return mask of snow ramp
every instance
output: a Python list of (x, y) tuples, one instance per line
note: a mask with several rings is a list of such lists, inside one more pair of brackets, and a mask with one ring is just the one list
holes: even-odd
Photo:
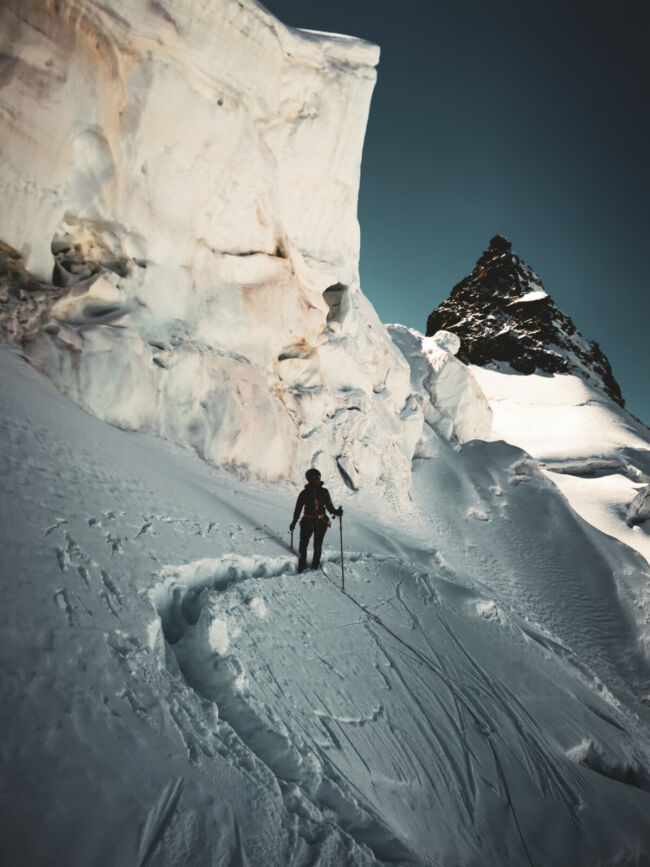
[[(604, 773), (607, 762), (585, 762), (579, 748), (587, 732), (614, 768), (635, 769), (611, 805), (634, 839), (640, 829), (628, 810), (643, 789), (650, 789), (643, 760), (619, 705), (599, 693), (594, 675), (573, 660), (566, 646), (469, 587), (455, 582), (445, 567), (428, 569), (395, 557), (348, 551), (345, 596), (336, 585), (341, 563), (331, 554), (324, 569), (296, 575), (294, 559), (230, 556), (162, 569), (152, 595), (173, 667), (201, 699), (215, 705), (215, 728), (258, 773), (270, 776), (297, 822), (332, 823), (379, 863), (559, 864), (572, 850), (584, 860), (583, 824), (592, 786), (607, 788), (617, 772)], [(593, 857), (606, 841), (593, 834)], [(565, 707), (565, 715), (548, 709)]]

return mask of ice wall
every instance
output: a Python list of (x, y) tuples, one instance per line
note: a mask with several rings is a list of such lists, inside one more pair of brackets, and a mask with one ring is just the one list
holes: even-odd
[[(491, 439), (493, 414), (486, 397), (469, 368), (455, 357), (460, 347), (460, 339), (453, 333), (441, 330), (432, 336), (426, 337), (414, 330), (401, 325), (389, 325), (388, 330), (393, 340), (409, 363), (411, 370), (411, 386), (413, 391), (410, 399), (413, 406), (414, 433), (420, 428), (420, 437), (415, 446), (416, 456), (428, 457), (427, 439), (433, 431), (448, 440), (463, 444), (473, 439)], [(426, 424), (418, 428), (416, 406), (421, 406)]]
[(361, 152), (379, 49), (359, 39), (291, 30), (252, 0), (137, 0), (47, 0), (6, 0), (1, 9), (0, 118), (3, 158), (0, 167), (0, 238), (23, 254), (26, 269), (60, 287), (50, 293), (49, 320), (22, 336), (31, 358), (73, 399), (102, 418), (123, 427), (144, 428), (193, 447), (209, 459), (269, 478), (296, 475), (311, 461), (356, 489), (367, 479), (404, 491), (410, 481), (411, 438), (400, 418), (410, 392), (408, 367), (359, 289), (359, 230), (356, 215)]

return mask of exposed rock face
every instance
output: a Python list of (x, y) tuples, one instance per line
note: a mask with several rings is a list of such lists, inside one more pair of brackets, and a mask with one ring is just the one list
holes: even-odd
[(527, 374), (538, 370), (550, 373), (578, 373), (602, 389), (620, 405), (625, 405), (619, 386), (613, 376), (609, 362), (596, 343), (583, 338), (570, 318), (561, 312), (544, 289), (539, 278), (519, 257), (512, 253), (510, 241), (497, 234), (478, 261), (472, 273), (453, 288), (448, 299), (436, 308), (428, 317), (426, 332), (428, 337), (443, 329), (457, 334), (462, 341), (458, 356), (464, 362), (484, 366), (491, 362), (506, 362), (516, 371)]

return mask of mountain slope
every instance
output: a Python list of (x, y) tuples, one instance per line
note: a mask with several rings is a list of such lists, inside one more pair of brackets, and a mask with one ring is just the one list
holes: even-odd
[[(358, 39), (287, 29), (254, 0), (126, 2), (8, 0), (0, 10), (5, 34), (0, 114), (4, 146), (0, 174), (0, 327), (21, 350), (0, 346), (0, 546), (3, 785), (0, 792), (0, 854), (11, 865), (295, 865), (575, 865), (648, 863), (650, 772), (647, 592), (642, 491), (627, 535), (600, 532), (591, 512), (584, 521), (552, 480), (590, 473), (640, 486), (650, 443), (647, 431), (629, 424), (604, 361), (548, 300), (534, 276), (497, 237), (458, 299), (471, 340), (440, 330), (426, 338), (400, 326), (384, 329), (359, 287), (356, 207), (361, 147), (379, 49)], [(327, 535), (323, 571), (298, 575), (287, 528), (304, 468), (318, 464), (344, 513), (345, 594), (340, 591), (338, 526)], [(584, 431), (553, 446), (555, 428), (529, 443), (522, 418), (546, 412), (567, 380)], [(495, 348), (519, 368), (578, 372), (540, 377), (552, 390), (528, 409), (506, 389), (526, 379), (481, 350), (493, 322), (499, 326)], [(492, 367), (468, 368), (467, 345)], [(469, 303), (484, 288), (485, 318)], [(598, 443), (584, 433), (596, 418)]]
[[(284, 541), (296, 489), (238, 480), (149, 435), (118, 431), (73, 406), (5, 348), (0, 355), (2, 466), (6, 494), (2, 501), (4, 793), (1, 821), (3, 852), (13, 864), (67, 864), (310, 864), (523, 864), (528, 850), (535, 865), (645, 862), (650, 843), (646, 819), (649, 799), (647, 673), (633, 625), (615, 592), (615, 574), (639, 568), (638, 556), (584, 524), (519, 450), (499, 443), (469, 443), (458, 451), (439, 437), (435, 456), (417, 462), (413, 495), (416, 512), (409, 531), (391, 509), (350, 494), (343, 501), (347, 591), (383, 623), (365, 613), (318, 572), (298, 576)], [(325, 569), (334, 583), (338, 578), (336, 527), (326, 538)]]
[(535, 460), (535, 471), (540, 470), (565, 496), (574, 510), (593, 526), (638, 551), (647, 562), (641, 570), (618, 576), (619, 592), (636, 623), (647, 656), (650, 652), (650, 594), (648, 587), (650, 556), (650, 527), (643, 505), (650, 489), (650, 431), (623, 408), (624, 402), (608, 361), (595, 343), (584, 340), (569, 317), (557, 308), (532, 270), (512, 252), (510, 243), (497, 234), (479, 260), (472, 274), (452, 289), (449, 298), (428, 317), (426, 333), (453, 334), (459, 345), (457, 357), (469, 363), (468, 371), (487, 401), (492, 415), (492, 430), (479, 433), (482, 439), (503, 440), (527, 451)]

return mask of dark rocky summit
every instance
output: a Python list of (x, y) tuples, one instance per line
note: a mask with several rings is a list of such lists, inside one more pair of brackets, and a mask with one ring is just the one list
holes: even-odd
[(562, 313), (545, 291), (539, 278), (511, 249), (511, 243), (497, 234), (478, 261), (472, 273), (453, 288), (448, 298), (431, 313), (427, 320), (426, 335), (430, 336), (442, 329), (458, 334), (462, 342), (458, 356), (463, 362), (484, 366), (492, 362), (507, 362), (514, 371), (527, 374), (539, 371), (550, 373), (577, 373), (598, 387), (621, 406), (625, 404), (619, 386), (613, 376), (609, 362), (596, 343), (582, 337), (569, 317)]

